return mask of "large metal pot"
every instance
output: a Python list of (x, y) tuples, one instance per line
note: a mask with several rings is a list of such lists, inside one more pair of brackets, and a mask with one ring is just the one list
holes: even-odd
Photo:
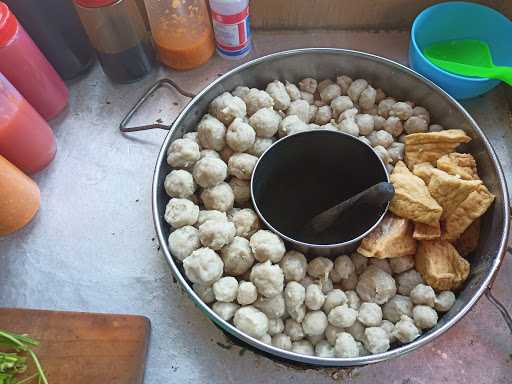
[[(199, 308), (220, 327), (235, 337), (268, 354), (298, 362), (324, 366), (354, 366), (377, 362), (399, 356), (414, 350), (428, 343), (449, 329), (468, 312), (488, 287), (498, 269), (505, 252), (509, 228), (509, 201), (504, 176), (496, 155), (482, 131), (468, 113), (452, 98), (433, 83), (402, 65), (377, 56), (349, 50), (323, 48), (293, 50), (269, 55), (252, 61), (238, 67), (218, 78), (197, 95), (184, 109), (173, 123), (159, 153), (154, 174), (152, 200), (155, 226), (163, 252), (176, 278)], [(385, 92), (402, 99), (411, 100), (427, 108), (431, 113), (433, 121), (446, 127), (463, 129), (473, 139), (465, 149), (473, 154), (478, 162), (480, 175), (492, 193), (496, 195), (495, 203), (484, 216), (480, 243), (470, 260), (472, 269), (470, 276), (452, 309), (442, 317), (437, 326), (413, 342), (387, 352), (358, 358), (324, 358), (302, 355), (274, 348), (242, 333), (231, 324), (223, 320), (197, 296), (186, 279), (181, 266), (172, 256), (166, 243), (171, 229), (164, 220), (164, 212), (168, 197), (164, 190), (164, 178), (171, 171), (166, 162), (166, 151), (171, 142), (189, 131), (195, 130), (197, 124), (213, 98), (240, 85), (263, 88), (274, 79), (296, 82), (305, 77), (322, 78), (333, 78), (338, 74), (346, 74), (355, 78), (364, 77), (374, 86), (382, 88)]]

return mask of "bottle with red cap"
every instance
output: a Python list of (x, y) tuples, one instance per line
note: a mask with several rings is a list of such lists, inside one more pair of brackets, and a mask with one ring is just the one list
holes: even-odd
[(112, 81), (120, 83), (128, 83), (138, 80), (150, 72), (154, 63), (154, 52), (150, 34), (146, 27), (138, 6), (133, 0), (73, 0), (83, 25), (96, 52), (103, 70)]
[(5, 3), (0, 2), (0, 70), (38, 112), (46, 119), (51, 119), (64, 109), (68, 101), (68, 91), (65, 84), (51, 65), (26, 32)]

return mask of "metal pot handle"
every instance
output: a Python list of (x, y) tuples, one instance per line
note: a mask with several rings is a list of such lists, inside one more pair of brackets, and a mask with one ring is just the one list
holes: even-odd
[(124, 117), (121, 122), (119, 126), (119, 130), (124, 133), (131, 132), (153, 129), (160, 129), (169, 130), (172, 125), (172, 123), (168, 125), (156, 123), (145, 125), (131, 127), (127, 127), (128, 123), (137, 111), (147, 100), (152, 94), (160, 88), (166, 85), (172, 87), (179, 93), (187, 98), (191, 98), (195, 97), (195, 94), (184, 90), (172, 80), (167, 78), (159, 80), (146, 91)]

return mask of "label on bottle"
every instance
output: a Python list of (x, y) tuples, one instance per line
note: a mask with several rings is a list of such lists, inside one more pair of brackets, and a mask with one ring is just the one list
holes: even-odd
[(224, 15), (211, 11), (216, 42), (218, 50), (223, 54), (229, 56), (238, 56), (243, 54), (250, 49), (250, 35), (249, 12), (249, 5), (244, 10), (236, 14), (230, 15)]

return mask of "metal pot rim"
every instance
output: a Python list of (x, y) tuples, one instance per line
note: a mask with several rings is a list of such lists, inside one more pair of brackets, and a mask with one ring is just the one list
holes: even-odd
[[(153, 218), (155, 227), (161, 247), (174, 275), (198, 307), (205, 312), (207, 316), (223, 329), (244, 342), (264, 352), (280, 358), (286, 358), (295, 362), (319, 366), (344, 367), (359, 366), (382, 361), (403, 355), (425, 345), (445, 332), (462, 318), (468, 312), (487, 289), (499, 267), (505, 253), (510, 224), (509, 197), (503, 171), (495, 153), (485, 135), (471, 116), (459, 103), (443, 90), (431, 81), (407, 67), (391, 60), (376, 55), (353, 50), (334, 48), (302, 48), (274, 53), (252, 60), (229, 71), (212, 82), (196, 95), (177, 117), (162, 144), (155, 166), (152, 189), (152, 198)], [(498, 174), (499, 186), (503, 194), (502, 206), (504, 221), (504, 229), (500, 241), (498, 254), (494, 258), (490, 272), (485, 278), (475, 295), (467, 302), (455, 316), (442, 326), (437, 328), (412, 342), (386, 352), (355, 358), (324, 358), (299, 354), (289, 351), (285, 351), (264, 343), (240, 331), (228, 322), (222, 319), (206, 304), (197, 295), (181, 273), (168, 248), (167, 241), (163, 233), (162, 222), (158, 214), (158, 195), (159, 185), (158, 176), (161, 166), (166, 160), (166, 151), (173, 132), (198, 99), (216, 85), (223, 82), (229, 76), (259, 63), (281, 57), (310, 53), (319, 53), (347, 55), (364, 58), (383, 63), (396, 69), (407, 73), (428, 85), (455, 105), (471, 125), (473, 130), (481, 137), (486, 150), (490, 156)]]

